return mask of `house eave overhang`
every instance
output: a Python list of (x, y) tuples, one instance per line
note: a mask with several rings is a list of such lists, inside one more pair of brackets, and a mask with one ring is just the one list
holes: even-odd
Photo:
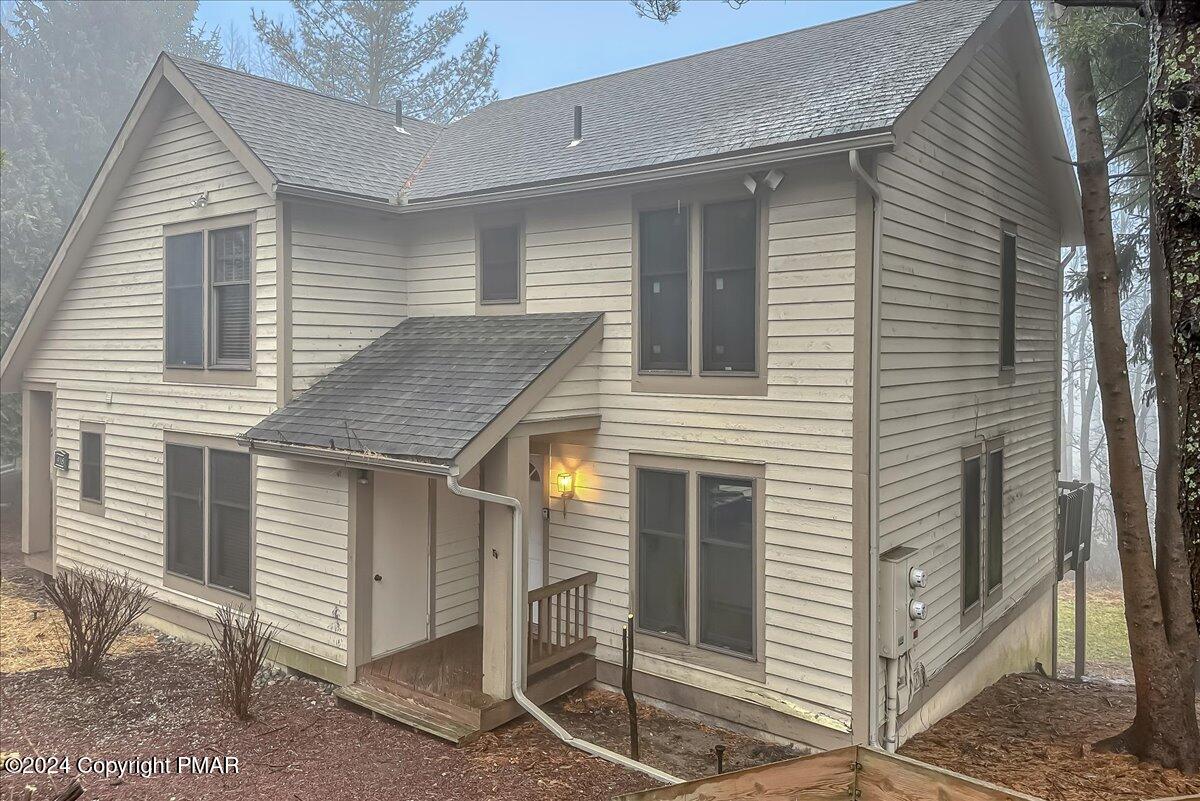
[(891, 147), (895, 139), (890, 126), (863, 132), (727, 154), (718, 156), (609, 173), (572, 177), (531, 184), (486, 189), (474, 192), (454, 193), (434, 198), (404, 202), (398, 197), (393, 200), (367, 197), (323, 188), (281, 183), (276, 188), (278, 195), (304, 200), (315, 200), (369, 208), (400, 214), (551, 197), (563, 194), (634, 185), (650, 182), (752, 168), (781, 162), (841, 153), (854, 149), (865, 150)]
[(241, 434), (236, 440), (253, 453), (280, 456), (342, 466), (410, 472), (441, 476), (457, 474), (457, 467), (451, 462), (422, 461), (368, 453), (287, 443), (278, 443), (261, 440), (253, 440)]

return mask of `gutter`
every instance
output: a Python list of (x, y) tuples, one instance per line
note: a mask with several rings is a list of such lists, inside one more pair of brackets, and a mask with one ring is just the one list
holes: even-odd
[(437, 475), (448, 475), (452, 469), (451, 465), (394, 458), (381, 455), (372, 455), (360, 452), (344, 451), (321, 447), (290, 444), (279, 444), (257, 440), (252, 440), (240, 435), (236, 440), (239, 444), (249, 447), (250, 452), (303, 458), (307, 460), (347, 466), (355, 465)]
[(894, 135), (887, 129), (877, 132), (794, 145), (776, 149), (722, 156), (706, 160), (652, 167), (627, 172), (566, 180), (555, 183), (456, 195), (423, 201), (394, 201), (374, 199), (310, 187), (280, 183), (277, 187), (277, 195), (319, 200), (374, 209), (399, 214), (500, 202), (548, 197), (579, 191), (630, 185), (677, 177), (692, 176), (728, 170), (742, 169), (765, 163), (840, 153), (849, 150), (893, 145)]
[[(868, 744), (878, 748), (878, 719), (877, 696), (879, 676), (878, 637), (878, 563), (880, 539), (878, 494), (879, 490), (879, 447), (880, 333), (881, 241), (883, 202), (879, 185), (861, 164), (858, 150), (851, 149), (848, 155), (850, 169), (869, 191), (873, 200), (871, 262), (870, 361), (869, 414), (869, 474), (868, 478), (869, 574), (867, 592), (869, 615), (869, 649)], [(894, 743), (889, 750), (895, 751)]]
[(523, 507), (519, 500), (512, 497), (461, 486), (458, 480), (458, 471), (456, 467), (447, 474), (447, 487), (453, 494), (484, 502), (497, 503), (512, 508), (512, 641), (510, 645), (512, 681), (511, 688), (514, 700), (530, 715), (564, 743), (591, 755), (596, 756), (628, 769), (637, 771), (667, 785), (681, 784), (682, 780), (644, 763), (636, 761), (591, 742), (574, 737), (529, 699), (524, 692), (524, 644), (526, 597), (524, 577)]

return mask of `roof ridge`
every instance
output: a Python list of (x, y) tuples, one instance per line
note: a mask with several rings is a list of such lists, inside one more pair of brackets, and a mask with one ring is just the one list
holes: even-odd
[[(174, 61), (184, 61), (204, 67), (211, 68), (227, 73), (315, 96), (319, 98), (353, 106), (357, 108), (381, 114), (391, 118), (393, 113), (359, 101), (327, 94), (308, 87), (298, 85), (203, 60), (164, 51), (165, 55)], [(406, 122), (411, 121), (439, 129), (444, 129), (448, 126), (442, 124), (412, 117), (405, 117)]]
[(736, 42), (696, 53), (687, 54), (664, 60), (603, 74), (494, 101), (447, 125), (447, 127), (478, 112), (494, 106), (543, 94), (627, 74), (710, 55), (715, 53), (759, 43), (795, 34), (804, 31), (811, 31), (828, 26), (857, 21), (867, 17), (908, 9), (925, 4), (929, 0), (910, 0), (910, 1), (843, 18), (830, 20), (810, 26), (802, 27), (740, 42)]

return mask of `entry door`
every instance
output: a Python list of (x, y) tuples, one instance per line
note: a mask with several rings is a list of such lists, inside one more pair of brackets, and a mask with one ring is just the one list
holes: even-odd
[(373, 658), (428, 639), (430, 554), (429, 549), (429, 485), (428, 478), (376, 472), (374, 477), (371, 597), (371, 653)]
[(527, 589), (534, 589), (543, 586), (545, 575), (544, 555), (545, 551), (546, 522), (543, 515), (544, 501), (544, 493), (543, 472), (540, 458), (530, 462), (528, 503), (529, 515), (529, 534), (527, 540), (528, 554)]

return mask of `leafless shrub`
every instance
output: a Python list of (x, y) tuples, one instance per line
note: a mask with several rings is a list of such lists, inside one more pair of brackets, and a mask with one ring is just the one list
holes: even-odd
[(236, 717), (249, 720), (255, 688), (255, 681), (266, 661), (267, 653), (277, 630), (276, 626), (263, 622), (253, 608), (247, 613), (240, 607), (236, 610), (226, 606), (218, 609), (214, 621), (210, 621), (210, 636), (218, 656), (218, 682), (221, 695)]
[(62, 639), (62, 649), (67, 662), (68, 675), (74, 678), (99, 677), (102, 661), (118, 637), (141, 615), (149, 610), (149, 589), (127, 574), (96, 568), (60, 569), (44, 587), (49, 601), (62, 612), (65, 635)]

